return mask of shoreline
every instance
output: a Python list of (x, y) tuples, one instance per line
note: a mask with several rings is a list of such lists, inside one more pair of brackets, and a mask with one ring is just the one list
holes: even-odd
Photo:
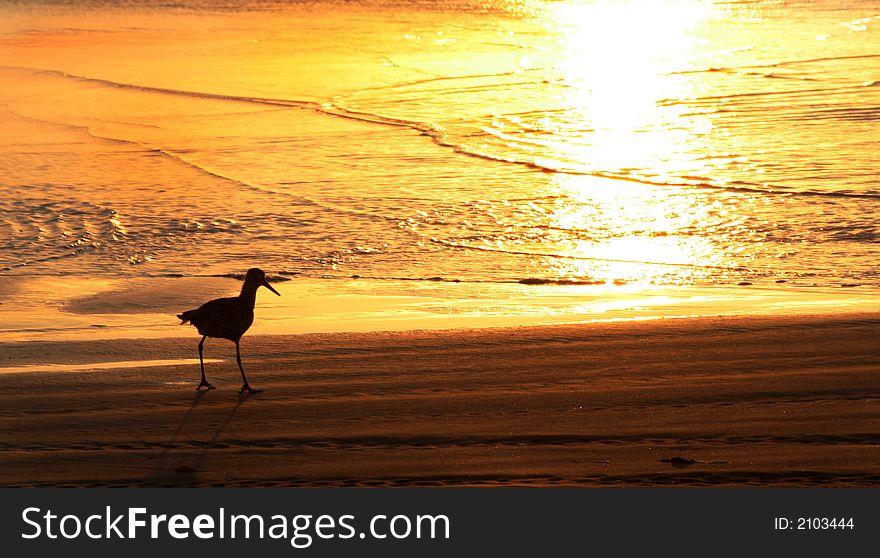
[[(138, 368), (0, 374), (0, 385), (6, 395), (0, 405), (0, 470), (6, 486), (703, 486), (875, 486), (880, 484), (880, 434), (876, 419), (880, 406), (878, 313), (827, 316), (698, 318), (533, 327), (244, 337), (243, 358), (250, 382), (265, 392), (243, 398), (232, 343), (210, 339), (206, 346), (207, 372), (217, 391), (195, 392), (199, 369), (192, 361), (171, 365), (154, 363)], [(135, 359), (193, 359), (197, 338), (1, 343), (4, 366), (40, 363), (113, 362)]]
[[(640, 285), (554, 285), (457, 283), (453, 282), (296, 278), (272, 284), (282, 293), (282, 297), (258, 293), (255, 323), (247, 335), (281, 335), (294, 334), (467, 329), (613, 322), (734, 315), (779, 316), (873, 312), (880, 307), (880, 291), (868, 286), (827, 288), (789, 285), (782, 287), (747, 285), (684, 287)], [(0, 342), (169, 338), (189, 335), (174, 315), (213, 298), (237, 295), (241, 284), (237, 279), (213, 277), (103, 279), (74, 276), (0, 277)]]

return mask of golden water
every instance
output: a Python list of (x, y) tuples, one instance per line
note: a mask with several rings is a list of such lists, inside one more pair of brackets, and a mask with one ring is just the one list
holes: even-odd
[(229, 275), (258, 264), (271, 275), (337, 281), (355, 276), (377, 294), (400, 294), (408, 281), (447, 281), (450, 285), (559, 284), (682, 288), (748, 283), (776, 288), (880, 286), (880, 182), (875, 169), (880, 137), (880, 9), (876, 2), (716, 2), (697, 0), (397, 2), (185, 2), (165, 5), (145, 2), (22, 2), (0, 5), (0, 268), (2, 275), (104, 278)]

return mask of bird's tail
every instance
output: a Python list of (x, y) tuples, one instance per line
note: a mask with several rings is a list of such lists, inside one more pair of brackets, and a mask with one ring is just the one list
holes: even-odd
[(195, 310), (189, 310), (177, 315), (177, 319), (178, 317), (181, 321), (181, 324), (179, 325), (183, 325), (189, 322)]

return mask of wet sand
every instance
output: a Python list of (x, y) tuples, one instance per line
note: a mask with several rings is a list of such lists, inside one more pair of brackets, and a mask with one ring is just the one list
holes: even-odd
[(197, 336), (184, 338), (0, 343), (0, 483), (5, 486), (239, 486), (656, 485), (859, 486), (880, 484), (880, 313), (826, 316), (701, 318), (497, 329), (244, 337), (243, 355), (251, 384), (265, 392), (241, 397), (232, 343), (209, 339), (205, 356), (224, 361), (208, 363), (208, 377), (219, 389), (198, 393)]

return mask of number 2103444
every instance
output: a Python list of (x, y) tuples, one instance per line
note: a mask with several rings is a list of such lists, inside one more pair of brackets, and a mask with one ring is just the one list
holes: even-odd
[(779, 517), (774, 517), (774, 530), (854, 530), (854, 519), (851, 517), (799, 517), (795, 518)]

